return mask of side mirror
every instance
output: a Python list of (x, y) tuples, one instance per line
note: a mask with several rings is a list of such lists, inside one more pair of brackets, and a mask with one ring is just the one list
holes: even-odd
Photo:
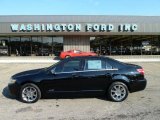
[(79, 71), (79, 69), (78, 68), (74, 68), (75, 71)]
[(55, 68), (50, 71), (52, 72), (50, 73), (55, 74)]

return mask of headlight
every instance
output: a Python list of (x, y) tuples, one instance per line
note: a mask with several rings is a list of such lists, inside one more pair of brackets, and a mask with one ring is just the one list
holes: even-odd
[(17, 81), (15, 79), (11, 78), (9, 82), (11, 84), (15, 83)]

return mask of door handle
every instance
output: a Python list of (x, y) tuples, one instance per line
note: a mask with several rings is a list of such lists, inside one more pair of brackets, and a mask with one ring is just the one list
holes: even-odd
[(72, 77), (78, 77), (80, 76), (76, 74), (72, 74)]
[(97, 76), (95, 75), (93, 75), (91, 76), (86, 77), (90, 79), (92, 78), (95, 78)]
[(111, 74), (110, 73), (106, 73), (105, 76), (110, 76)]

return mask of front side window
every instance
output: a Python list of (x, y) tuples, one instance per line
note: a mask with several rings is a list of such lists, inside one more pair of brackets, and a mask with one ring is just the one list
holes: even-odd
[(81, 60), (71, 60), (73, 61), (69, 61), (65, 63), (64, 64), (62, 68), (62, 72), (69, 72), (76, 71), (80, 71), (81, 67)]

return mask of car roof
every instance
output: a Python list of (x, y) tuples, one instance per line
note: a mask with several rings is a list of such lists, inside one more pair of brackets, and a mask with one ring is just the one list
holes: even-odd
[(95, 58), (95, 59), (98, 58), (105, 59), (111, 61), (112, 61), (120, 63), (124, 63), (119, 61), (118, 61), (112, 58), (105, 56), (75, 56), (77, 57), (72, 57), (66, 58), (66, 60), (69, 59), (82, 59)]

